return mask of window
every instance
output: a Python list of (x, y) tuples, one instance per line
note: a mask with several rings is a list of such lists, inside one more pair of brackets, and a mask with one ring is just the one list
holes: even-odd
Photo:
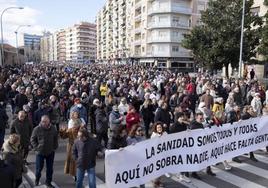
[(179, 26), (180, 18), (178, 17), (173, 17), (172, 20), (172, 25), (175, 26)]
[(167, 35), (168, 34), (164, 31), (159, 31), (159, 37), (162, 38), (166, 37)]
[(259, 15), (260, 10), (260, 6), (256, 7), (251, 8), (251, 11), (252, 15), (257, 16)]
[(179, 52), (179, 46), (172, 46), (172, 52)]

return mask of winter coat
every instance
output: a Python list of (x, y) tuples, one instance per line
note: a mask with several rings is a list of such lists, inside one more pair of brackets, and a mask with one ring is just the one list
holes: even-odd
[(94, 168), (96, 165), (96, 158), (97, 152), (102, 150), (102, 148), (98, 141), (90, 137), (87, 140), (83, 141), (79, 139), (76, 139), (73, 146), (72, 151), (73, 158), (75, 159), (77, 168), (85, 170), (90, 168)]
[(112, 132), (113, 130), (113, 132), (117, 130), (121, 123), (121, 120), (119, 118), (121, 117), (119, 112), (112, 111), (109, 116), (109, 126), (111, 130)]
[(107, 149), (117, 149), (126, 147), (127, 145), (126, 137), (114, 136), (110, 137), (110, 138), (108, 142)]
[(33, 123), (35, 127), (38, 126), (39, 122), (40, 124), (41, 118), (42, 116), (47, 115), (49, 116), (49, 108), (39, 108), (34, 112), (33, 119)]
[(58, 102), (57, 103), (53, 104), (55, 105), (51, 104), (49, 115), (51, 123), (55, 125), (60, 123), (61, 113), (60, 106)]
[(31, 143), (33, 147), (37, 154), (46, 155), (48, 155), (55, 151), (58, 147), (58, 135), (55, 126), (51, 125), (50, 128), (46, 129), (40, 125), (36, 127), (35, 127), (32, 134), (31, 139)]
[(10, 132), (12, 134), (14, 133), (20, 135), (20, 143), (23, 148), (28, 148), (30, 144), (30, 140), (32, 132), (33, 127), (31, 123), (29, 121), (27, 117), (26, 117), (24, 121), (21, 121), (17, 118), (12, 122)]
[(198, 122), (195, 120), (191, 122), (189, 127), (191, 130), (198, 129), (204, 129), (204, 128), (203, 124)]
[(167, 125), (169, 128), (169, 126), (171, 122), (171, 118), (169, 113), (168, 110), (165, 110), (161, 108), (157, 108), (155, 115), (154, 122), (158, 122), (158, 121), (162, 122), (162, 123)]
[(95, 112), (95, 113), (96, 129), (97, 133), (107, 133), (108, 129), (108, 119), (106, 114), (105, 111), (99, 108), (97, 108)]
[(18, 93), (15, 97), (15, 102), (16, 110), (14, 111), (19, 112), (21, 110), (23, 110), (23, 105), (27, 104), (28, 103), (28, 99), (26, 95), (24, 94), (19, 93), (19, 95)]
[(177, 120), (170, 128), (170, 133), (175, 133), (182, 132), (187, 130), (188, 125), (184, 123), (179, 123)]
[(130, 131), (133, 125), (136, 124), (140, 123), (140, 118), (141, 118), (139, 114), (140, 113), (128, 113), (126, 117), (126, 127), (128, 131)]
[(16, 174), (16, 171), (15, 167), (11, 164), (7, 163), (3, 160), (0, 159), (0, 175), (1, 183), (1, 187), (8, 188), (13, 188), (15, 185), (16, 177), (15, 179)]
[(79, 113), (80, 117), (84, 119), (85, 122), (89, 121), (88, 120), (88, 114), (86, 109), (83, 105), (80, 107), (77, 105), (73, 105), (70, 110), (70, 113), (76, 111)]
[(155, 110), (153, 105), (148, 105), (147, 107), (143, 106), (142, 105), (141, 111), (141, 115), (142, 113), (143, 121), (146, 123), (144, 124), (149, 124), (154, 122), (154, 110)]
[(262, 105), (261, 100), (255, 97), (254, 97), (251, 102), (251, 105), (253, 109), (257, 114), (257, 116), (260, 116), (262, 112)]
[(10, 144), (8, 140), (7, 139), (3, 145), (3, 159), (8, 163), (13, 165), (16, 170), (15, 173), (15, 180), (20, 179), (22, 178), (23, 166), (23, 159), (22, 154), (18, 148), (19, 147), (11, 144)]
[(3, 107), (0, 107), (0, 131), (3, 130), (5, 130), (8, 120), (9, 119), (4, 108), (3, 110)]
[(74, 142), (77, 137), (78, 133), (78, 129), (72, 128), (70, 129), (60, 129), (60, 137), (63, 139), (68, 139), (68, 142), (66, 152), (67, 150), (66, 156), (67, 154), (64, 167), (64, 173), (72, 176), (76, 176), (76, 164), (75, 160), (72, 155), (72, 149)]

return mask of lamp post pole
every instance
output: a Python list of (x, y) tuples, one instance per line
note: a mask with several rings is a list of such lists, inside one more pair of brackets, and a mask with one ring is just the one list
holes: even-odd
[(12, 9), (25, 9), (22, 7), (8, 7), (2, 11), (0, 19), (1, 33), (1, 53), (0, 53), (1, 55), (0, 66), (3, 66), (4, 64), (4, 46), (3, 31), (3, 22), (2, 24), (3, 20), (3, 15), (7, 10)]
[(17, 61), (18, 65), (20, 63), (19, 60), (19, 56), (18, 43), (18, 35), (17, 37), (18, 33), (18, 30), (22, 27), (29, 27), (32, 25), (22, 25), (18, 26), (18, 27), (15, 32), (16, 36), (16, 49)]
[(242, 73), (243, 61), (243, 45), (244, 29), (244, 25), (245, 9), (245, 1), (247, 0), (243, 0), (242, 14), (241, 29), (241, 34), (240, 49), (239, 64), (239, 78), (242, 78), (243, 77)]

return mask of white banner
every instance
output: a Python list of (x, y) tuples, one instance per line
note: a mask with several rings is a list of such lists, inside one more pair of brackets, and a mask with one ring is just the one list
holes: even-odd
[(221, 127), (215, 127), (195, 130), (191, 130), (179, 133), (167, 135), (157, 138), (150, 139), (132, 146), (128, 146), (121, 151), (115, 150), (106, 150), (105, 163), (106, 183), (109, 188), (121, 188), (132, 187), (144, 184), (166, 173), (173, 173), (199, 171), (209, 166), (255, 150), (263, 148), (268, 145), (268, 119), (267, 115), (262, 117), (256, 118), (238, 122), (233, 124), (226, 124)]

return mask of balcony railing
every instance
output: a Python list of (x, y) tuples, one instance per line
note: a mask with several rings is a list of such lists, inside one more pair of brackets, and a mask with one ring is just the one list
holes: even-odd
[(152, 8), (148, 9), (148, 15), (150, 15), (162, 13), (177, 13), (191, 15), (192, 13), (192, 9), (190, 8), (184, 7), (174, 6), (172, 3), (172, 6), (164, 8), (161, 7), (157, 8)]
[(176, 22), (171, 22), (169, 21), (164, 23), (154, 22), (148, 23), (148, 27), (149, 29), (160, 28), (167, 28), (171, 27), (185, 29), (190, 29), (191, 27), (189, 23), (185, 22), (178, 23)]
[(147, 41), (149, 43), (180, 43), (182, 41), (183, 37), (181, 36), (182, 37), (176, 36), (178, 37), (173, 36), (169, 36), (165, 37), (153, 36), (155, 37), (149, 37)]

